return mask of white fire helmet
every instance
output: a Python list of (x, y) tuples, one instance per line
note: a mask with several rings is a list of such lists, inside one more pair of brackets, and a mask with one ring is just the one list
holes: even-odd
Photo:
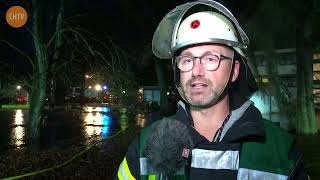
[(232, 23), (224, 16), (218, 13), (210, 11), (206, 11), (204, 12), (198, 12), (191, 15), (184, 19), (180, 25), (177, 32), (176, 39), (174, 42), (172, 49), (172, 52), (175, 52), (180, 49), (184, 47), (196, 44), (209, 43), (214, 43), (223, 44), (228, 46), (236, 50), (240, 55), (244, 56), (243, 52), (239, 47), (240, 45), (238, 39), (239, 36), (236, 31)]
[(223, 44), (235, 49), (238, 53), (244, 57), (244, 52), (249, 44), (249, 39), (245, 32), (243, 31), (233, 14), (225, 7), (219, 3), (211, 0), (199, 0), (180, 5), (169, 12), (160, 22), (154, 34), (152, 42), (152, 49), (156, 57), (163, 59), (171, 59), (176, 51), (189, 45), (204, 43), (212, 43)]
[[(232, 83), (233, 85), (238, 86), (237, 92), (244, 91), (240, 94), (248, 98), (253, 92), (257, 90), (255, 79), (247, 63), (248, 58), (245, 53), (249, 44), (249, 38), (243, 30), (234, 16), (228, 9), (219, 3), (212, 0), (198, 0), (183, 4), (171, 10), (160, 22), (154, 34), (152, 41), (152, 49), (155, 56), (161, 59), (172, 59), (181, 50), (189, 46), (200, 44), (223, 44), (235, 50), (241, 57), (237, 56), (238, 60), (240, 60), (240, 69), (238, 78), (236, 83)], [(180, 77), (180, 73), (175, 64), (174, 67), (174, 81), (181, 96)]]

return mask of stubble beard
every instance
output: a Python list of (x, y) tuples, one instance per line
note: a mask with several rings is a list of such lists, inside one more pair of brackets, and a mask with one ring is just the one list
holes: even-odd
[(203, 109), (208, 108), (212, 106), (217, 103), (218, 100), (221, 93), (221, 89), (216, 89), (216, 91), (213, 87), (213, 83), (209, 80), (205, 80), (208, 90), (204, 92), (200, 93), (192, 93), (190, 84), (192, 83), (193, 79), (190, 79), (192, 80), (188, 80), (185, 84), (184, 83), (181, 87), (183, 94), (184, 98), (190, 106), (191, 107), (197, 109)]

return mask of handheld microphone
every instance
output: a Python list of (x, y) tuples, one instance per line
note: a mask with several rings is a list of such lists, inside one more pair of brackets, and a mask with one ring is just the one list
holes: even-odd
[(179, 121), (171, 119), (162, 119), (152, 124), (151, 128), (145, 140), (145, 145), (144, 154), (147, 159), (148, 165), (150, 165), (155, 172), (167, 176), (172, 174), (182, 169), (187, 163), (190, 156), (191, 149), (193, 148), (193, 142), (188, 130), (188, 126)]

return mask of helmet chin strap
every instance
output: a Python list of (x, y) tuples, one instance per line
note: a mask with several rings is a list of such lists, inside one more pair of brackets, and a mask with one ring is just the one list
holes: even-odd
[[(224, 96), (222, 96), (230, 82), (232, 78), (231, 75), (233, 74), (232, 72), (234, 68), (234, 60), (235, 54), (233, 51), (233, 55), (232, 57), (230, 66), (230, 70), (228, 74), (228, 78), (225, 84), (223, 89), (220, 92), (217, 99), (213, 102), (212, 102), (208, 105), (205, 107), (210, 107), (218, 103), (223, 97)], [(186, 99), (184, 95), (183, 97), (183, 93), (180, 80), (178, 81), (180, 82), (175, 84), (175, 85), (179, 93), (181, 98), (190, 105), (190, 104)], [(173, 70), (176, 71), (178, 69)], [(177, 72), (173, 72), (175, 73)]]

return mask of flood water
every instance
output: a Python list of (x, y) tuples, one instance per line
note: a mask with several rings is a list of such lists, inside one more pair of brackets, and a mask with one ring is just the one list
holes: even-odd
[[(41, 133), (39, 144), (40, 148), (60, 147), (72, 145), (75, 141), (78, 144), (84, 144), (95, 139), (100, 139), (108, 136), (122, 129), (129, 127), (129, 124), (135, 124), (142, 127), (146, 125), (146, 114), (129, 114), (125, 109), (115, 110), (108, 106), (101, 107), (85, 106), (76, 110), (65, 109), (57, 110), (51, 113), (45, 113), (48, 115), (42, 123)], [(0, 110), (0, 151), (8, 150), (16, 148), (22, 148), (26, 147), (26, 136), (28, 116), (28, 110), (16, 109), (18, 110)]]

